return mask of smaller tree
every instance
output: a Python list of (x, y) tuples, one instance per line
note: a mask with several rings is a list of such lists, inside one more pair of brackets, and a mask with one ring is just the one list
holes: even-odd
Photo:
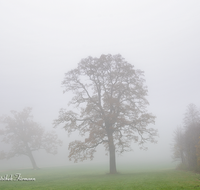
[(196, 145), (198, 144), (200, 133), (200, 113), (196, 105), (192, 104), (189, 104), (186, 111), (184, 119), (185, 134), (184, 138), (185, 142), (185, 152), (186, 156), (187, 164), (188, 169), (193, 170), (197, 170), (198, 167), (197, 164)]
[(199, 140), (200, 134), (200, 113), (196, 106), (194, 104), (190, 104), (187, 108), (186, 112), (184, 116), (183, 124), (184, 128), (178, 128), (175, 130), (174, 137), (174, 142), (172, 152), (173, 150), (173, 155), (174, 159), (181, 159), (182, 165), (183, 166), (189, 170), (194, 170), (198, 171), (200, 168), (200, 144)]
[(28, 107), (24, 108), (22, 112), (11, 111), (13, 117), (7, 116), (3, 116), (0, 118), (0, 122), (6, 125), (0, 130), (0, 134), (3, 138), (2, 137), (2, 142), (10, 145), (10, 150), (6, 152), (7, 151), (1, 151), (0, 154), (0, 159), (8, 159), (17, 156), (21, 155), (25, 155), (28, 156), (32, 164), (33, 168), (34, 169), (38, 169), (34, 158), (32, 152), (38, 150), (42, 149), (46, 150), (47, 153), (56, 154), (57, 152), (57, 147), (61, 145), (62, 143), (58, 138), (56, 134), (55, 133), (45, 132), (43, 128), (37, 123), (32, 120), (32, 116), (30, 114), (32, 109)]

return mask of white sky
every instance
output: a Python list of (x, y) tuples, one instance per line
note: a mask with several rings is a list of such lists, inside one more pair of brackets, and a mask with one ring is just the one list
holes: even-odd
[[(150, 112), (157, 116), (155, 128), (159, 130), (160, 136), (157, 146), (150, 146), (148, 152), (142, 153), (135, 151), (132, 158), (137, 154), (153, 156), (159, 154), (170, 159), (170, 143), (173, 131), (182, 121), (186, 107), (190, 102), (200, 106), (200, 91), (199, 87), (200, 75), (200, 0), (194, 0), (134, 0), (65, 0), (0, 0), (0, 115), (9, 113), (10, 109), (20, 111), (27, 106), (33, 107), (33, 114), (35, 119), (48, 129), (52, 129), (52, 121), (57, 118), (60, 107), (66, 107), (71, 96), (67, 94), (62, 95), (61, 83), (64, 77), (64, 73), (70, 69), (75, 68), (80, 60), (89, 56), (98, 57), (102, 54), (120, 54), (137, 69), (145, 70), (145, 77), (149, 92)], [(58, 129), (62, 136), (67, 135), (63, 130)]]

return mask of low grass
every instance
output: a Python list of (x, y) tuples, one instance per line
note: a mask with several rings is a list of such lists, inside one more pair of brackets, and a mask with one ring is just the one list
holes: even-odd
[(71, 190), (132, 190), (130, 189), (139, 190), (179, 190), (200, 189), (200, 175), (192, 172), (180, 171), (172, 169), (165, 170), (157, 168), (147, 168), (145, 172), (144, 168), (139, 169), (139, 167), (134, 169), (130, 167), (119, 167), (120, 174), (112, 175), (107, 174), (107, 168), (104, 166), (98, 166), (100, 167), (92, 166), (88, 167), (87, 165), (83, 166), (77, 166), (70, 166), (50, 168), (43, 168), (39, 170), (24, 169), (22, 170), (16, 170), (0, 172), (0, 178), (6, 175), (13, 175), (20, 172), (23, 178), (36, 178), (36, 181), (0, 181), (0, 190), (11, 190), (15, 189), (26, 190), (64, 190), (62, 189)]

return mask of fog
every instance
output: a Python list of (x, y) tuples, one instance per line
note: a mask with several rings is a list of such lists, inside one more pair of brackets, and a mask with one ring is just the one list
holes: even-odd
[[(148, 100), (150, 104), (148, 108), (156, 117), (154, 128), (158, 129), (159, 135), (157, 144), (147, 144), (149, 150), (145, 151), (139, 149), (137, 144), (132, 144), (133, 151), (117, 157), (117, 163), (136, 163), (149, 164), (154, 163), (173, 164), (170, 148), (173, 132), (178, 125), (182, 124), (183, 118), (187, 105), (191, 103), (200, 106), (199, 74), (200, 68), (200, 0), (171, 0), (165, 1), (153, 0), (135, 1), (127, 0), (123, 1), (109, 0), (84, 0), (66, 1), (62, 0), (52, 1), (0, 0), (0, 7), (0, 115), (9, 114), (11, 110), (21, 111), (28, 106), (33, 108), (32, 114), (35, 121), (39, 123), (49, 131), (55, 130), (64, 144), (59, 150), (57, 155), (50, 155), (42, 151), (34, 152), (35, 159), (39, 167), (44, 167), (74, 164), (68, 160), (68, 143), (76, 139), (82, 139), (76, 132), (69, 137), (62, 127), (53, 128), (53, 120), (57, 119), (60, 108), (66, 108), (73, 94), (67, 93), (63, 94), (61, 83), (64, 78), (64, 73), (76, 67), (80, 60), (89, 56), (98, 57), (103, 54), (120, 54), (137, 69), (143, 70), (148, 88)], [(22, 156), (8, 160), (0, 160), (0, 167), (4, 169), (9, 167), (16, 168), (32, 168), (28, 157)], [(103, 163), (108, 164), (108, 158), (100, 145), (91, 164)], [(1, 142), (0, 150), (6, 147)], [(83, 163), (90, 163), (89, 160)]]

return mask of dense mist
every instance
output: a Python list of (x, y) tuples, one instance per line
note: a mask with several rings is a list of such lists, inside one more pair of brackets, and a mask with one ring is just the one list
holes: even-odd
[[(116, 157), (117, 166), (129, 163), (135, 165), (139, 164), (144, 165), (160, 164), (174, 166), (171, 150), (171, 145), (173, 141), (173, 131), (182, 123), (186, 107), (191, 103), (195, 104), (199, 109), (200, 105), (199, 75), (200, 65), (200, 27), (199, 23), (200, 13), (200, 1), (196, 0), (168, 1), (149, 0), (141, 1), (113, 1), (95, 1), (91, 0), (79, 1), (51, 1), (1, 0), (0, 6), (0, 115), (10, 115), (11, 110), (21, 111), (26, 107), (31, 107), (34, 121), (38, 123), (48, 131), (55, 131), (59, 138), (63, 143), (56, 155), (47, 154), (44, 150), (38, 150), (33, 153), (39, 168), (69, 165), (74, 165), (73, 161), (69, 161), (68, 156), (69, 152), (68, 147), (69, 143), (74, 140), (85, 140), (75, 131), (70, 137), (61, 125), (54, 128), (53, 121), (58, 118), (60, 108), (69, 108), (68, 103), (74, 95), (70, 92), (64, 93), (61, 83), (64, 79), (64, 74), (71, 70), (76, 68), (81, 59), (91, 56), (99, 58), (103, 54), (120, 54), (137, 69), (144, 71), (145, 84), (148, 88), (147, 100), (149, 101), (148, 111), (156, 116), (155, 123), (148, 126), (158, 130), (157, 144), (146, 144), (148, 151), (140, 150), (137, 144), (131, 143), (133, 151), (124, 153)], [(31, 163), (25, 155), (5, 160), (0, 160), (0, 170), (26, 168), (31, 168)], [(108, 157), (104, 147), (99, 145), (92, 161), (88, 160), (77, 164), (103, 164), (108, 165)], [(8, 145), (0, 143), (0, 151), (9, 149)], [(76, 111), (77, 108), (69, 107)]]

